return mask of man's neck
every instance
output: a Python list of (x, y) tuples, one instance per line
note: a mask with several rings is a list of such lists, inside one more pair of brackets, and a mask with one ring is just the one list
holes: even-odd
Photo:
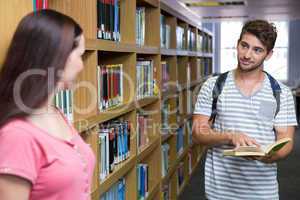
[(264, 73), (262, 69), (260, 68), (257, 69), (252, 71), (242, 71), (241, 69), (237, 68), (235, 71), (235, 80), (240, 82), (240, 81), (245, 83), (262, 82), (260, 81), (264, 80)]

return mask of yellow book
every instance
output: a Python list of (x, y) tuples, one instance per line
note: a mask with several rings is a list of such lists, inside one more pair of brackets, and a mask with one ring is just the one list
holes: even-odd
[(276, 141), (276, 142), (266, 146), (264, 146), (260, 148), (256, 146), (241, 146), (237, 148), (233, 149), (224, 150), (223, 153), (224, 156), (263, 156), (277, 152), (279, 150), (289, 142), (291, 141), (291, 138), (283, 138)]

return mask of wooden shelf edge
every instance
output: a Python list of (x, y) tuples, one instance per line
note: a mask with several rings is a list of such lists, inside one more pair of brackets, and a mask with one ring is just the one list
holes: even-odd
[(177, 54), (177, 50), (175, 49), (171, 49), (161, 48), (160, 51), (161, 55), (165, 56), (163, 55), (168, 56), (176, 56)]
[(136, 52), (136, 45), (134, 44), (129, 44), (107, 40), (99, 39), (86, 39), (86, 49), (89, 50), (97, 50), (115, 52), (123, 52), (132, 53)]
[(184, 180), (184, 181), (181, 186), (180, 185), (179, 191), (177, 195), (178, 196), (180, 196), (184, 189), (187, 185), (190, 179), (190, 176), (187, 176)]
[(95, 191), (91, 193), (91, 199), (94, 200), (99, 200), (99, 195), (98, 190), (95, 190)]
[(100, 183), (99, 188), (99, 196), (101, 196), (103, 194), (114, 184), (122, 177), (126, 174), (135, 166), (136, 162), (136, 156), (132, 156), (132, 157), (116, 166), (117, 167), (104, 181)]
[(142, 3), (150, 5), (151, 7), (158, 8), (159, 6), (159, 1), (157, 0), (137, 0), (137, 5), (139, 5), (139, 3)]
[(80, 133), (90, 129), (96, 126), (101, 123), (103, 123), (110, 120), (122, 115), (123, 115), (134, 110), (135, 109), (134, 104), (133, 102), (129, 103), (122, 104), (118, 106), (104, 111), (99, 113), (98, 115), (90, 117), (86, 119), (79, 120), (75, 122), (74, 121), (74, 126), (77, 130)]
[(137, 161), (138, 163), (142, 161), (152, 153), (150, 152), (153, 152), (160, 143), (159, 137), (157, 137), (154, 141), (144, 147), (140, 153), (138, 153), (137, 157)]
[(170, 165), (168, 172), (166, 176), (162, 178), (162, 183), (163, 185), (167, 183), (171, 176), (173, 175), (177, 168), (181, 160), (185, 157), (188, 152), (189, 148), (185, 148), (185, 149), (181, 155)]
[(159, 99), (159, 97), (157, 96), (153, 96), (151, 97), (146, 97), (142, 99), (140, 99), (135, 102), (136, 104), (136, 108), (139, 109), (152, 104), (158, 101)]
[(159, 54), (160, 52), (159, 47), (143, 46), (138, 46), (137, 44), (136, 49), (136, 53), (139, 54)]
[(170, 132), (167, 133), (162, 135), (161, 138), (161, 142), (162, 144), (169, 140), (169, 139), (174, 135)]
[(160, 188), (160, 182), (157, 182), (155, 185), (150, 191), (145, 199), (146, 200), (152, 200), (153, 199), (155, 195), (158, 191)]

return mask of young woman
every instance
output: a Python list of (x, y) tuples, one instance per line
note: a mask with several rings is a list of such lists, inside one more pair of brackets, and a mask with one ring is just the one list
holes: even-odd
[(52, 10), (43, 10), (29, 14), (23, 18), (18, 26), (10, 44), (0, 75), (0, 186), (0, 200), (66, 200), (70, 199), (83, 200), (90, 199), (90, 188), (95, 159), (92, 151), (62, 114), (52, 104), (54, 95), (59, 90), (71, 87), (77, 75), (83, 68), (82, 56), (85, 50), (84, 39), (81, 28), (74, 20), (67, 16)]

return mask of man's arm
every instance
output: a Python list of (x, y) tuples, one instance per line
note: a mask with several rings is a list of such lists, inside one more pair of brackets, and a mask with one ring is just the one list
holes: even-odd
[(225, 133), (218, 132), (212, 129), (211, 130), (211, 126), (209, 122), (209, 116), (198, 114), (194, 114), (193, 117), (193, 127), (192, 131), (193, 141), (198, 144), (201, 144), (207, 146), (215, 146), (223, 144), (231, 144), (237, 147), (240, 146), (251, 145), (255, 145), (259, 146), (256, 141), (252, 138), (248, 137), (246, 134), (234, 132), (223, 132)]
[(277, 137), (277, 140), (287, 137), (291, 138), (291, 141), (288, 143), (282, 148), (272, 155), (268, 155), (264, 157), (259, 158), (261, 157), (256, 158), (256, 159), (266, 163), (272, 163), (280, 160), (283, 159), (289, 155), (293, 148), (294, 140), (294, 136), (295, 128), (294, 126), (278, 127), (280, 126), (276, 127), (275, 128), (276, 133)]

